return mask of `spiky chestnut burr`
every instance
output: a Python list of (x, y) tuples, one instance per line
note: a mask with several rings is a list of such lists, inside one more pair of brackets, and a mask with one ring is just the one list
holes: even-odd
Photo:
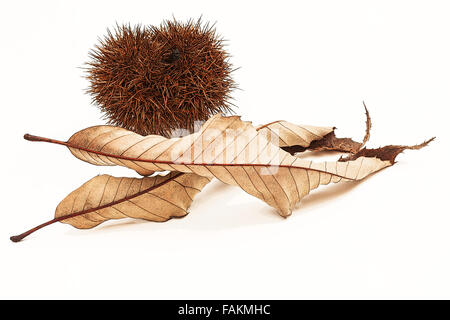
[(144, 135), (157, 134), (169, 136), (173, 129), (183, 129), (194, 130), (194, 122), (206, 120), (213, 114), (231, 112), (230, 91), (236, 87), (230, 75), (232, 71), (228, 53), (224, 50), (223, 41), (209, 23), (203, 23), (200, 19), (196, 21), (190, 20), (184, 23), (175, 20), (165, 21), (159, 26), (146, 27), (125, 25), (117, 26), (112, 33), (109, 29), (107, 34), (89, 54), (90, 60), (87, 65), (87, 77), (91, 83), (87, 91), (92, 95), (93, 103), (99, 107), (110, 124), (117, 125)]

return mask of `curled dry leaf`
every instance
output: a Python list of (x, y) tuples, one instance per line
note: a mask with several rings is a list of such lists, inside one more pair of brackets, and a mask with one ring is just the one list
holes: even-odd
[[(296, 153), (303, 152), (307, 150), (316, 151), (333, 151), (349, 153), (356, 153), (363, 148), (368, 141), (370, 137), (370, 132), (372, 125), (370, 115), (364, 102), (364, 105), (366, 117), (366, 127), (365, 134), (364, 138), (362, 142), (357, 142), (349, 138), (340, 138), (336, 137), (334, 130), (336, 128), (332, 128), (327, 132), (326, 130), (320, 131), (326, 134), (317, 139), (311, 140), (308, 145), (303, 145), (299, 143), (295, 144), (296, 143), (289, 144), (285, 146), (281, 145), (282, 149), (294, 155)], [(315, 132), (319, 131), (320, 127), (312, 127), (317, 128)]]
[[(288, 216), (296, 204), (312, 190), (319, 186), (335, 182), (364, 179), (367, 175), (392, 165), (392, 161), (378, 157), (376, 152), (367, 156), (362, 156), (346, 161), (316, 163), (295, 157), (277, 146), (277, 138), (268, 138), (266, 133), (259, 132), (248, 122), (241, 121), (239, 116), (224, 117), (217, 115), (206, 122), (198, 132), (185, 137), (168, 139), (160, 136), (142, 136), (124, 129), (108, 126), (98, 126), (85, 129), (75, 134), (66, 142), (47, 140), (67, 146), (76, 158), (97, 165), (118, 165), (127, 167), (142, 173), (156, 171), (173, 171), (196, 174), (208, 178), (215, 177), (225, 183), (238, 186), (250, 194), (264, 201), (276, 209), (283, 216)], [(29, 136), (30, 140), (46, 141), (41, 138)]]
[(298, 125), (285, 121), (279, 120), (257, 127), (256, 130), (269, 141), (275, 141), (281, 148), (299, 146), (304, 150), (316, 141), (320, 141), (329, 134), (334, 132), (335, 127), (321, 127), (305, 125)]
[(185, 174), (178, 172), (172, 172), (164, 176), (145, 177), (140, 179), (134, 178), (118, 178), (107, 175), (96, 176), (68, 195), (56, 208), (54, 219), (22, 234), (10, 238), (16, 242), (28, 235), (45, 226), (58, 221), (69, 224), (77, 228), (85, 229), (94, 227), (105, 221), (112, 219), (119, 219), (128, 217), (160, 222), (166, 221), (172, 218), (178, 218), (186, 215), (195, 195), (209, 182), (209, 178), (191, 174)]

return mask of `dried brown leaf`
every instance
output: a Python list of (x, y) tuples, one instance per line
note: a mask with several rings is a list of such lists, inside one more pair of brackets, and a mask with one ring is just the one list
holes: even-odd
[(359, 180), (381, 169), (392, 165), (392, 161), (376, 153), (343, 161), (317, 163), (292, 156), (267, 139), (267, 134), (258, 131), (248, 122), (242, 122), (238, 116), (224, 117), (217, 115), (208, 120), (198, 132), (185, 137), (168, 139), (160, 136), (142, 136), (124, 129), (108, 126), (98, 126), (85, 129), (73, 135), (68, 142), (56, 142), (67, 146), (74, 155), (84, 161), (98, 165), (121, 165), (141, 172), (162, 171), (166, 170), (191, 173), (210, 178), (215, 177), (225, 183), (238, 186), (250, 194), (264, 201), (271, 206), (277, 209), (282, 216), (289, 216), (293, 208), (305, 195), (322, 184), (342, 181)]
[(184, 174), (173, 172), (165, 176), (159, 176), (139, 178), (119, 178), (106, 175), (96, 176), (68, 195), (56, 208), (55, 218), (71, 217), (60, 221), (69, 224), (75, 227), (83, 229), (94, 227), (101, 223), (111, 219), (134, 218), (160, 222), (166, 221), (172, 218), (178, 218), (186, 215), (195, 195), (211, 180), (207, 178), (192, 174)]
[(200, 192), (211, 179), (193, 174), (185, 174), (177, 172), (173, 172), (163, 176), (145, 177), (140, 179), (134, 178), (118, 178), (107, 175), (96, 176), (71, 193), (57, 205), (54, 219), (17, 236), (10, 237), (12, 241), (17, 242), (39, 229), (55, 222), (63, 222), (80, 229), (86, 229), (94, 227), (110, 219), (134, 218), (160, 222), (166, 221), (172, 218), (179, 218), (185, 216), (196, 194)]

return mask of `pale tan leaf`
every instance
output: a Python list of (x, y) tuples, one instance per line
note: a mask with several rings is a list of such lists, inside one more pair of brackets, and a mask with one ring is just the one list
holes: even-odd
[(392, 161), (380, 158), (375, 155), (359, 157), (345, 161), (317, 163), (295, 157), (283, 150), (272, 141), (267, 140), (267, 134), (259, 132), (248, 122), (241, 121), (239, 116), (225, 117), (217, 115), (208, 120), (199, 131), (191, 135), (180, 138), (167, 139), (159, 136), (150, 136), (144, 137), (123, 129), (107, 126), (97, 126), (80, 131), (71, 137), (67, 143), (59, 143), (66, 145), (74, 155), (85, 161), (96, 164), (115, 164), (141, 171), (176, 171), (195, 174), (210, 178), (215, 177), (225, 183), (239, 186), (248, 193), (264, 201), (276, 209), (283, 216), (288, 216), (296, 204), (306, 195), (318, 186), (340, 181), (359, 180), (374, 172), (392, 165)]
[[(93, 149), (102, 152), (106, 150), (110, 150), (121, 149), (120, 155), (125, 157), (129, 155), (133, 155), (140, 151), (145, 151), (151, 146), (162, 149), (166, 148), (169, 139), (161, 136), (151, 135), (143, 137), (125, 129), (116, 126), (96, 126), (85, 129), (89, 136), (91, 136), (89, 141), (85, 140), (86, 136), (76, 134), (70, 138), (68, 142), (76, 145), (85, 146), (86, 149)], [(314, 141), (323, 139), (328, 134), (333, 132), (334, 127), (322, 127), (302, 125), (297, 125), (284, 121), (276, 121), (255, 129), (268, 140), (281, 147), (300, 146), (306, 148)], [(120, 165), (129, 167), (142, 175), (149, 175), (155, 172), (146, 169), (136, 162), (117, 158), (113, 159), (106, 156), (102, 157), (95, 153), (91, 153), (79, 148), (68, 148), (78, 158), (89, 163), (96, 165), (109, 166)], [(181, 138), (173, 138), (169, 141), (173, 141)], [(101, 145), (104, 141), (109, 143)], [(126, 147), (123, 146), (126, 140)], [(233, 137), (232, 134), (227, 137)]]
[(106, 175), (96, 176), (68, 195), (56, 208), (55, 217), (64, 223), (68, 223), (77, 228), (84, 229), (94, 227), (103, 222), (111, 219), (134, 218), (160, 222), (173, 218), (185, 216), (195, 196), (211, 180), (207, 178), (192, 174), (172, 173), (165, 176), (159, 176), (139, 178), (119, 178)]
[[(18, 242), (38, 230), (56, 222), (68, 223), (77, 228), (84, 229), (92, 228), (105, 221), (112, 219), (119, 219), (129, 217), (161, 222), (173, 218), (177, 218), (185, 216), (196, 194), (211, 180), (194, 174), (187, 174), (179, 172), (173, 172), (163, 176), (147, 177), (138, 179), (134, 178), (118, 178), (107, 175), (96, 176), (71, 193), (58, 205), (55, 214), (55, 218), (18, 235), (9, 237), (11, 241)], [(51, 138), (44, 140), (50, 142)]]

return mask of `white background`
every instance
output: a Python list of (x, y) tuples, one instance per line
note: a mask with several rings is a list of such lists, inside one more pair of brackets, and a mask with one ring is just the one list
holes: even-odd
[[(0, 298), (146, 298), (150, 299), (331, 298), (450, 298), (450, 213), (448, 209), (450, 85), (450, 3), (445, 1), (240, 1), (75, 1), (71, 2), (11, 1), (3, 5), (0, 13), (1, 149)], [(242, 90), (234, 93), (239, 114), (257, 124), (283, 119), (296, 123), (339, 127), (336, 134), (362, 139), (364, 128), (362, 101), (366, 102), (373, 118), (372, 147), (389, 144), (415, 144), (435, 135), (438, 139), (424, 150), (401, 153), (397, 164), (357, 184), (347, 183), (322, 187), (307, 197), (289, 219), (280, 218), (273, 209), (237, 188), (214, 182), (198, 195), (185, 219), (160, 223), (126, 220), (105, 223), (91, 230), (78, 230), (66, 224), (55, 224), (34, 234), (21, 243), (10, 243), (9, 237), (52, 218), (56, 205), (70, 192), (97, 174), (106, 173), (118, 176), (136, 175), (125, 168), (92, 166), (76, 159), (63, 147), (24, 141), (22, 135), (29, 133), (66, 140), (75, 132), (89, 126), (104, 123), (99, 112), (84, 91), (88, 85), (81, 68), (88, 58), (87, 54), (107, 28), (119, 23), (159, 24), (165, 18), (187, 19), (201, 16), (217, 24), (217, 31), (227, 39), (234, 66), (242, 68), (233, 74)]]

